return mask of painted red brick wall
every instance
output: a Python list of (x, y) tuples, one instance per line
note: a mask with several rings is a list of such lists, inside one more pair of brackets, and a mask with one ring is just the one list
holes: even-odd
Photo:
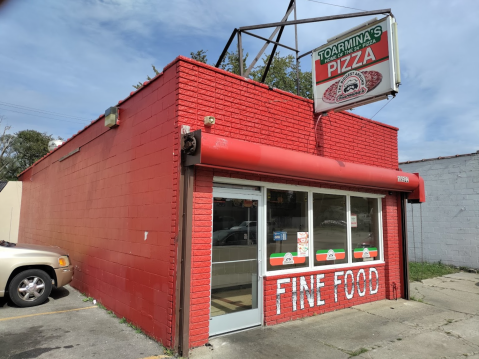
[(191, 277), (190, 312), (189, 316), (190, 320), (189, 337), (190, 347), (196, 347), (205, 344), (208, 340), (209, 332), (211, 277), (212, 223), (212, 209), (213, 199), (212, 195), (213, 183), (212, 171), (196, 170), (194, 191), (193, 198), (193, 220)]
[[(265, 325), (271, 325), (349, 307), (377, 300), (385, 299), (385, 291), (384, 264), (310, 272), (302, 274), (291, 274), (264, 278), (264, 319)], [(301, 290), (301, 284), (302, 279), (308, 287)], [(283, 289), (284, 293), (278, 294), (278, 286)], [(286, 283), (277, 283), (282, 279), (287, 279)], [(318, 282), (322, 284), (318, 290), (317, 286)], [(323, 277), (318, 278), (318, 274)], [(308, 293), (310, 297), (308, 302)]]
[(386, 290), (386, 295), (387, 299), (401, 298), (404, 295), (402, 281), (404, 279), (402, 261), (402, 236), (399, 218), (400, 210), (398, 196), (387, 196), (383, 200), (383, 232), (384, 238), (388, 238), (388, 241), (384, 241), (384, 250), (387, 255), (387, 259), (385, 268)]
[[(332, 114), (320, 118), (313, 115), (313, 101), (279, 90), (270, 90), (267, 86), (186, 58), (180, 57), (178, 62), (179, 82), (179, 92), (178, 109), (179, 123), (191, 126), (192, 130), (201, 129), (214, 134), (332, 158), (338, 160), (394, 169), (398, 168), (397, 128), (367, 119), (347, 112)], [(216, 124), (210, 128), (204, 128), (204, 116), (215, 116)]]
[[(110, 130), (104, 126), (103, 117), (22, 174), (23, 190), (19, 242), (61, 246), (69, 251), (75, 270), (72, 286), (96, 299), (120, 317), (124, 317), (170, 347), (174, 330), (174, 293), (176, 262), (177, 207), (179, 155), (179, 131), (177, 125), (177, 110), (178, 84), (175, 64), (166, 72), (120, 105), (120, 127)], [(61, 162), (59, 158), (80, 147), (79, 152)]]
[[(341, 113), (320, 117), (313, 115), (313, 102), (280, 90), (271, 90), (266, 86), (185, 58), (178, 59), (179, 84), (178, 115), (179, 124), (189, 125), (192, 131), (198, 129), (214, 134), (332, 158), (339, 160), (394, 169), (398, 169), (397, 129), (350, 113)], [(212, 187), (213, 175), (283, 183), (296, 184), (374, 193), (368, 190), (343, 186), (321, 185), (315, 182), (303, 182), (239, 173), (233, 173), (217, 170), (197, 169), (194, 195), (192, 277), (190, 323), (190, 346), (195, 347), (207, 343), (209, 334), (212, 210)], [(265, 324), (272, 324), (303, 316), (346, 307), (369, 301), (391, 297), (390, 281), (395, 280), (400, 288), (398, 258), (394, 258), (392, 264), (375, 266), (380, 274), (378, 294), (361, 297), (357, 295), (351, 300), (344, 300), (344, 286), (342, 286), (342, 299), (337, 303), (328, 303), (323, 306), (288, 314), (286, 308), (281, 318), (275, 318), (276, 306), (276, 279), (265, 279)], [(387, 251), (399, 248), (396, 199), (394, 194), (383, 201), (384, 227), (384, 241), (388, 243)], [(215, 116), (216, 124), (209, 128), (204, 126), (204, 116)], [(326, 286), (322, 294), (326, 297), (331, 295), (331, 278), (326, 277)], [(285, 306), (292, 301), (285, 296)]]

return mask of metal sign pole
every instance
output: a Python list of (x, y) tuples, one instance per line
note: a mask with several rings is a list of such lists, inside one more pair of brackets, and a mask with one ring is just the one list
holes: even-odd
[[(266, 49), (272, 41), (281, 27), (279, 25), (273, 32), (269, 38), (268, 40), (261, 38), (266, 41), (265, 43), (257, 55), (253, 60), (251, 64), (248, 67), (246, 72), (245, 73), (245, 77), (248, 77), (253, 68), (256, 63), (261, 57)], [(293, 8), (289, 7), (285, 15), (281, 21), (286, 21), (293, 10)], [(253, 34), (245, 32), (249, 35), (255, 36)]]
[[(299, 96), (300, 90), (300, 81), (299, 60), (303, 57), (313, 52), (311, 51), (299, 56), (297, 24), (302, 24), (325, 21), (383, 14), (391, 15), (391, 9), (385, 9), (329, 16), (305, 19), (297, 20), (297, 5), (296, 0), (290, 0), (286, 14), (280, 22), (241, 27), (234, 30), (230, 37), (217, 62), (216, 67), (220, 66), (235, 35), (238, 36), (238, 58), (239, 69), (238, 73), (243, 77), (248, 77), (254, 66), (264, 52), (266, 48), (270, 43), (275, 44), (267, 63), (263, 74), (261, 80), (264, 84), (275, 54), (276, 50), (279, 45), (295, 52), (296, 56), (296, 83), (297, 93)], [(258, 54), (245, 71), (244, 67), (242, 41), (242, 32), (261, 39), (266, 42)], [(295, 49), (279, 43), (285, 26), (294, 25), (295, 33)], [(257, 30), (272, 27), (277, 27), (268, 39), (248, 32), (248, 30)], [(292, 11), (294, 11), (294, 21), (286, 21)], [(276, 41), (272, 40), (277, 33)]]
[[(295, 33), (295, 45), (296, 51), (295, 50), (296, 59), (296, 79), (297, 95), (301, 94), (300, 93), (299, 76), (299, 63), (298, 56), (299, 52), (298, 47), (297, 25), (295, 23), (294, 27)], [(296, 22), (297, 18), (297, 15), (296, 0), (294, 0), (294, 19)]]
[(238, 48), (239, 66), (239, 75), (242, 76), (243, 76), (243, 56), (242, 41), (242, 37), (241, 30), (239, 30), (237, 35), (238, 37)]

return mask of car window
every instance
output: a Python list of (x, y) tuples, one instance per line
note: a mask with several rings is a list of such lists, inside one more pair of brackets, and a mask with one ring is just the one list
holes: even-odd
[(247, 244), (247, 240), (243, 237), (245, 237), (245, 233), (243, 232), (236, 232), (232, 233), (227, 237), (225, 239), (224, 245), (240, 245)]

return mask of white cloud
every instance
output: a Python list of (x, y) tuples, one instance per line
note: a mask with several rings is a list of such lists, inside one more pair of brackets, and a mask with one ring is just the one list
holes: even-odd
[[(210, 62), (216, 61), (233, 29), (242, 26), (279, 21), (285, 12), (288, 0), (234, 0), (136, 0), (87, 0), (71, 2), (40, 1), (9, 1), (0, 11), (0, 79), (0, 98), (4, 101), (65, 113), (73, 113), (92, 119), (132, 90), (131, 85), (152, 74), (151, 63), (160, 69), (180, 54), (187, 55), (192, 51), (207, 49)], [(475, 109), (479, 92), (474, 71), (479, 52), (474, 35), (478, 33), (479, 25), (475, 18), (479, 10), (479, 3), (467, 1), (378, 1), (337, 0), (336, 4), (369, 10), (391, 7), (398, 21), (403, 84), (396, 99), (378, 113), (374, 120), (400, 127), (399, 142), (400, 158), (411, 160), (474, 151), (479, 135), (479, 119)], [(351, 19), (298, 26), (300, 51), (305, 52), (320, 45), (333, 35), (364, 22), (367, 18)], [(83, 126), (5, 112), (0, 105), (0, 111), (10, 119), (16, 130), (31, 128), (68, 137)], [(304, 0), (298, 0), (298, 18), (323, 16), (356, 11)], [(368, 117), (373, 116), (386, 102), (360, 107), (353, 112)], [(253, 57), (262, 45), (261, 41), (244, 36), (245, 50)], [(285, 30), (282, 40), (285, 44), (294, 45), (294, 32), (291, 26)], [(310, 69), (310, 57), (302, 61), (303, 69)], [(256, 32), (268, 37), (272, 28)]]

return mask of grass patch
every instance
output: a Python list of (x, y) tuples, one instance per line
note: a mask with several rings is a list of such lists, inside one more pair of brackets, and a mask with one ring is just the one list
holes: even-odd
[(424, 303), (424, 300), (421, 298), (416, 298), (415, 296), (411, 295), (410, 298), (410, 300), (416, 301), (422, 303)]
[(134, 329), (136, 333), (145, 335), (146, 337), (146, 335), (140, 328), (136, 326), (131, 323), (128, 322), (127, 324), (130, 328)]
[[(106, 313), (115, 318), (118, 318), (120, 324), (124, 324), (133, 329), (137, 333), (145, 336), (161, 345), (165, 354), (169, 356), (175, 356), (175, 352), (170, 348), (163, 346), (161, 342), (147, 334), (139, 327), (135, 325), (128, 321), (125, 317), (119, 318), (112, 310), (108, 310), (101, 302), (96, 301), (96, 305), (101, 309), (103, 309)], [(88, 297), (83, 293), (81, 293), (84, 298), (82, 298), (82, 302), (93, 302), (95, 298)], [(179, 359), (184, 359), (181, 357), (176, 357)]]
[(441, 262), (433, 263), (429, 263), (409, 262), (409, 277), (410, 281), (420, 281), (424, 279), (432, 278), (454, 273), (460, 272), (460, 270), (448, 265), (442, 264)]
[(361, 348), (354, 351), (350, 352), (349, 353), (350, 357), (354, 357), (364, 353), (368, 351), (369, 350), (365, 348)]
[(164, 354), (170, 356), (174, 356), (175, 353), (174, 352), (172, 349), (164, 347)]

